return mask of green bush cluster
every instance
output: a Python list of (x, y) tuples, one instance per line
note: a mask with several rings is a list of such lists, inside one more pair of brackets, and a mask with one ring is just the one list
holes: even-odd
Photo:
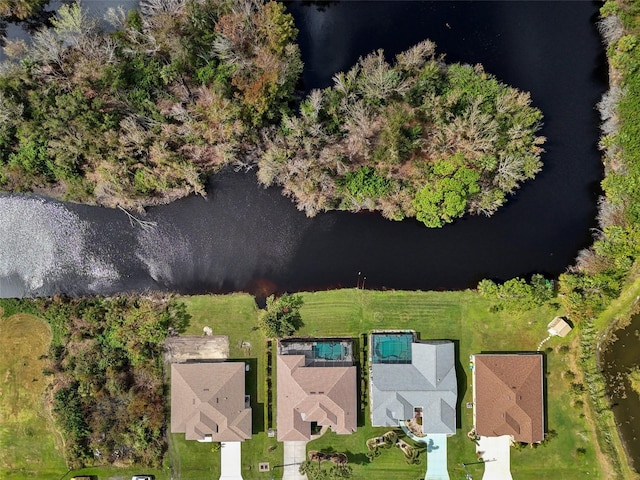
[(303, 300), (301, 295), (284, 294), (276, 299), (275, 295), (268, 296), (265, 310), (260, 310), (258, 321), (259, 325), (266, 337), (271, 338), (280, 338), (293, 335), (294, 332), (303, 326), (302, 319), (299, 311), (303, 304)]
[(40, 313), (52, 326), (53, 340), (50, 348), (48, 372), (54, 375), (53, 412), (55, 421), (64, 435), (65, 456), (70, 467), (74, 468), (93, 463), (135, 464), (153, 467), (160, 466), (166, 449), (165, 432), (167, 417), (165, 401), (166, 393), (163, 370), (163, 344), (169, 330), (181, 331), (186, 327), (189, 318), (184, 306), (173, 301), (156, 301), (122, 297), (111, 299), (56, 299), (52, 301), (38, 301)]
[(226, 0), (189, 0), (154, 8), (154, 1), (146, 2), (139, 11), (112, 10), (107, 16), (116, 28), (110, 33), (103, 33), (78, 3), (61, 5), (50, 27), (36, 32), (30, 45), (16, 41), (6, 45), (10, 57), (0, 74), (0, 188), (11, 191), (43, 190), (64, 199), (112, 206), (137, 207), (171, 200), (193, 192), (204, 193), (204, 175), (236, 161), (242, 162), (245, 152), (256, 147), (260, 128), (278, 122), (287, 111), (302, 66), (293, 21), (281, 3), (246, 2), (246, 8), (236, 8)]
[(544, 139), (535, 135), (542, 121), (542, 113), (532, 106), (529, 95), (504, 85), (477, 65), (444, 64), (443, 57), (435, 56), (435, 44), (424, 41), (397, 56), (393, 65), (387, 62), (381, 50), (361, 59), (350, 71), (335, 75), (333, 87), (313, 92), (302, 102), (298, 116), (284, 115), (279, 131), (267, 136), (264, 151), (258, 162), (258, 178), (263, 185), (282, 184), (285, 194), (295, 199), (299, 208), (311, 216), (321, 211), (335, 209), (356, 211), (361, 209), (380, 210), (385, 217), (398, 220), (407, 217), (415, 217), (429, 227), (439, 227), (467, 213), (492, 215), (525, 180), (533, 178), (541, 167), (540, 156)]
[(480, 295), (491, 300), (493, 304), (492, 308), (497, 311), (504, 310), (508, 312), (515, 313), (524, 312), (540, 306), (552, 299), (555, 295), (553, 282), (546, 279), (541, 274), (534, 274), (529, 282), (521, 278), (516, 277), (501, 284), (497, 284), (493, 281), (488, 279), (483, 280), (479, 283), (477, 288)]

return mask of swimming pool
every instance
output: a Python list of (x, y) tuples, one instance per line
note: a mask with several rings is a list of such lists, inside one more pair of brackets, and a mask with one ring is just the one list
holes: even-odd
[(345, 360), (349, 355), (349, 349), (340, 342), (319, 342), (312, 346), (313, 358), (327, 360)]
[(384, 364), (385, 363), (411, 363), (411, 345), (415, 336), (411, 333), (374, 333), (372, 336), (371, 354), (372, 363)]

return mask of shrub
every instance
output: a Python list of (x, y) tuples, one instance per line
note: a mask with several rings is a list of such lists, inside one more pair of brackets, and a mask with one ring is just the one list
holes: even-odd
[(302, 319), (299, 311), (303, 304), (302, 296), (298, 295), (293, 295), (285, 294), (278, 298), (272, 295), (267, 298), (266, 309), (261, 311), (259, 315), (259, 325), (267, 337), (275, 338), (279, 338), (292, 335), (298, 329), (303, 325)]

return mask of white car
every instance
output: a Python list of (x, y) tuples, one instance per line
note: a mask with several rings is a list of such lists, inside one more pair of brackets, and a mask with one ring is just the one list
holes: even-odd
[(151, 475), (136, 475), (131, 477), (131, 480), (154, 480), (154, 477)]

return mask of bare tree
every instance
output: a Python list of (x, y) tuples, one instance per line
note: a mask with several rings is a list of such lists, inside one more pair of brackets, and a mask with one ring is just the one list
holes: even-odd
[(157, 15), (165, 14), (176, 15), (181, 14), (186, 4), (186, 0), (141, 0), (139, 6), (141, 14), (144, 20)]
[(121, 5), (116, 8), (110, 7), (107, 11), (104, 16), (104, 20), (117, 30), (124, 30), (127, 24), (127, 13)]
[(117, 205), (117, 208), (126, 214), (132, 227), (137, 225), (141, 227), (145, 231), (149, 231), (155, 229), (157, 226), (157, 222), (151, 221), (143, 220), (137, 217), (130, 213), (120, 205)]
[(625, 225), (624, 210), (623, 205), (613, 203), (606, 197), (603, 196), (599, 198), (598, 205), (598, 211), (597, 218), (599, 227), (603, 230), (610, 226), (617, 225)]
[(398, 67), (413, 72), (423, 67), (426, 62), (433, 59), (435, 54), (436, 44), (428, 39), (417, 44), (405, 51), (397, 55), (396, 59)]
[(608, 46), (620, 39), (624, 33), (624, 27), (620, 18), (616, 15), (610, 15), (599, 20), (597, 24), (598, 29), (602, 37), (604, 44)]
[(609, 90), (605, 92), (597, 106), (602, 121), (601, 128), (604, 135), (610, 135), (616, 132), (618, 129), (619, 120), (617, 110), (620, 100), (624, 95), (624, 90), (617, 85), (612, 85)]
[(384, 59), (384, 54), (381, 49), (376, 52), (371, 54), (360, 60), (361, 70), (359, 85), (360, 92), (367, 98), (378, 100), (383, 100), (394, 94), (402, 94), (407, 90), (408, 84), (403, 80), (399, 76)]
[(34, 33), (32, 37), (32, 43), (29, 56), (36, 62), (42, 65), (51, 64), (55, 64), (61, 67), (63, 63), (62, 59), (64, 50), (63, 44), (52, 30), (48, 29), (41, 29)]
[(525, 179), (523, 175), (524, 157), (519, 155), (506, 155), (500, 159), (500, 160), (494, 181), (494, 184), (498, 186), (503, 191), (511, 193), (517, 188), (519, 183)]

